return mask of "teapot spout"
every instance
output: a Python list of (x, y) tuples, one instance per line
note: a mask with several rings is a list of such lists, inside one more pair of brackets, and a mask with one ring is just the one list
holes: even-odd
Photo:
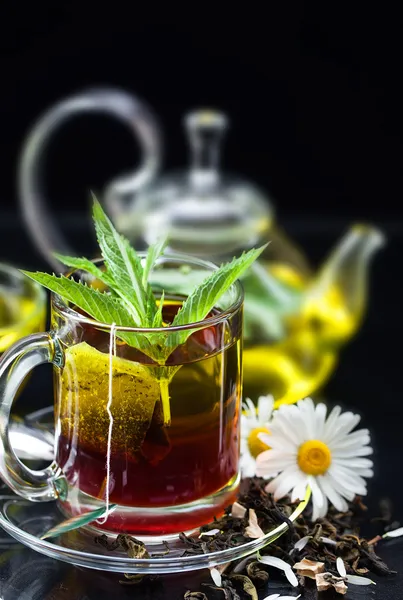
[(315, 320), (320, 329), (322, 340), (335, 344), (342, 344), (354, 335), (361, 323), (366, 310), (368, 293), (368, 276), (371, 260), (377, 250), (385, 244), (385, 236), (380, 230), (372, 226), (357, 224), (352, 226), (332, 252), (320, 270), (315, 280), (307, 292), (305, 308), (306, 314)]

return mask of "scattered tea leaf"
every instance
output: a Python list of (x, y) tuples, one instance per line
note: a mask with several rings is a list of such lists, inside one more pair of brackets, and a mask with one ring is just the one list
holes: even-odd
[(247, 563), (246, 570), (247, 574), (252, 581), (256, 581), (260, 586), (268, 582), (269, 578), (268, 572), (262, 569), (262, 565), (257, 561)]
[(252, 599), (253, 600), (258, 600), (258, 597), (256, 589), (250, 578), (245, 575), (235, 574), (230, 577), (231, 581), (238, 581), (242, 583), (243, 589), (247, 595), (248, 594)]

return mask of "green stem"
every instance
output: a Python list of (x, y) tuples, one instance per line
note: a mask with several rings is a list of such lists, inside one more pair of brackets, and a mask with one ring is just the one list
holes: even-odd
[(169, 387), (170, 379), (160, 379), (160, 387), (162, 407), (164, 422), (164, 424), (166, 427), (170, 426), (171, 422), (170, 398), (169, 393)]

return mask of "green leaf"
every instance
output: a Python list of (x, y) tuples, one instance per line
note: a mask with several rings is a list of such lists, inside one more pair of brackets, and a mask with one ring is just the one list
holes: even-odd
[(54, 253), (54, 255), (60, 262), (69, 267), (79, 270), (83, 270), (102, 282), (109, 287), (112, 287), (115, 281), (110, 277), (106, 271), (103, 271), (98, 267), (90, 260), (84, 257), (78, 258)]
[[(107, 507), (105, 506), (100, 508), (68, 519), (55, 526), (42, 535), (40, 539), (44, 540), (79, 528), (93, 521), (103, 517), (106, 513)], [(109, 515), (116, 508), (117, 504), (112, 504), (109, 508)]]
[(147, 326), (146, 319), (148, 305), (152, 299), (152, 293), (151, 289), (145, 289), (142, 282), (143, 276), (143, 268), (139, 257), (126, 238), (117, 232), (112, 223), (104, 212), (99, 202), (94, 198), (93, 214), (98, 242), (107, 268), (115, 283), (114, 289), (127, 302), (133, 306), (142, 320), (140, 325)]
[(143, 287), (146, 289), (150, 274), (155, 265), (157, 260), (163, 253), (166, 247), (167, 243), (167, 238), (162, 238), (154, 244), (149, 247), (147, 252), (146, 261), (144, 267), (142, 281)]
[(256, 261), (241, 278), (245, 291), (244, 314), (244, 340), (252, 339), (272, 342), (281, 340), (286, 335), (285, 320), (286, 316), (295, 312), (299, 309), (303, 297), (301, 291), (278, 280), (271, 274), (269, 269)]
[[(231, 262), (224, 264), (205, 279), (203, 283), (190, 294), (174, 318), (172, 325), (177, 326), (198, 322), (203, 320), (217, 304), (220, 299), (223, 295), (230, 287), (251, 265), (265, 249), (266, 245), (258, 249), (253, 249), (244, 253), (238, 258), (234, 258)], [(191, 330), (172, 333), (167, 340), (167, 345), (171, 348), (184, 343), (192, 332)]]
[(163, 326), (163, 317), (162, 313), (164, 305), (164, 301), (165, 295), (163, 290), (159, 301), (159, 303), (158, 308), (154, 316), (153, 322), (152, 323), (152, 327), (155, 328), (159, 328)]
[(127, 310), (120, 299), (116, 298), (90, 287), (84, 283), (77, 282), (62, 275), (61, 276), (51, 275), (46, 273), (21, 271), (26, 275), (51, 291), (56, 293), (72, 304), (82, 309), (93, 318), (103, 323), (111, 324), (114, 323), (119, 326), (137, 327), (132, 315)]

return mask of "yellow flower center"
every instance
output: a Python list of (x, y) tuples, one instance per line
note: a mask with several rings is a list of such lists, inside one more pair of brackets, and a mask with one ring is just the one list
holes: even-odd
[(269, 446), (259, 439), (258, 435), (261, 433), (270, 434), (269, 430), (264, 427), (259, 427), (252, 430), (249, 435), (247, 441), (250, 453), (255, 459), (260, 453), (271, 448)]
[(303, 472), (310, 475), (323, 475), (327, 471), (331, 464), (331, 452), (328, 446), (320, 440), (309, 440), (301, 445), (298, 452), (298, 465)]

